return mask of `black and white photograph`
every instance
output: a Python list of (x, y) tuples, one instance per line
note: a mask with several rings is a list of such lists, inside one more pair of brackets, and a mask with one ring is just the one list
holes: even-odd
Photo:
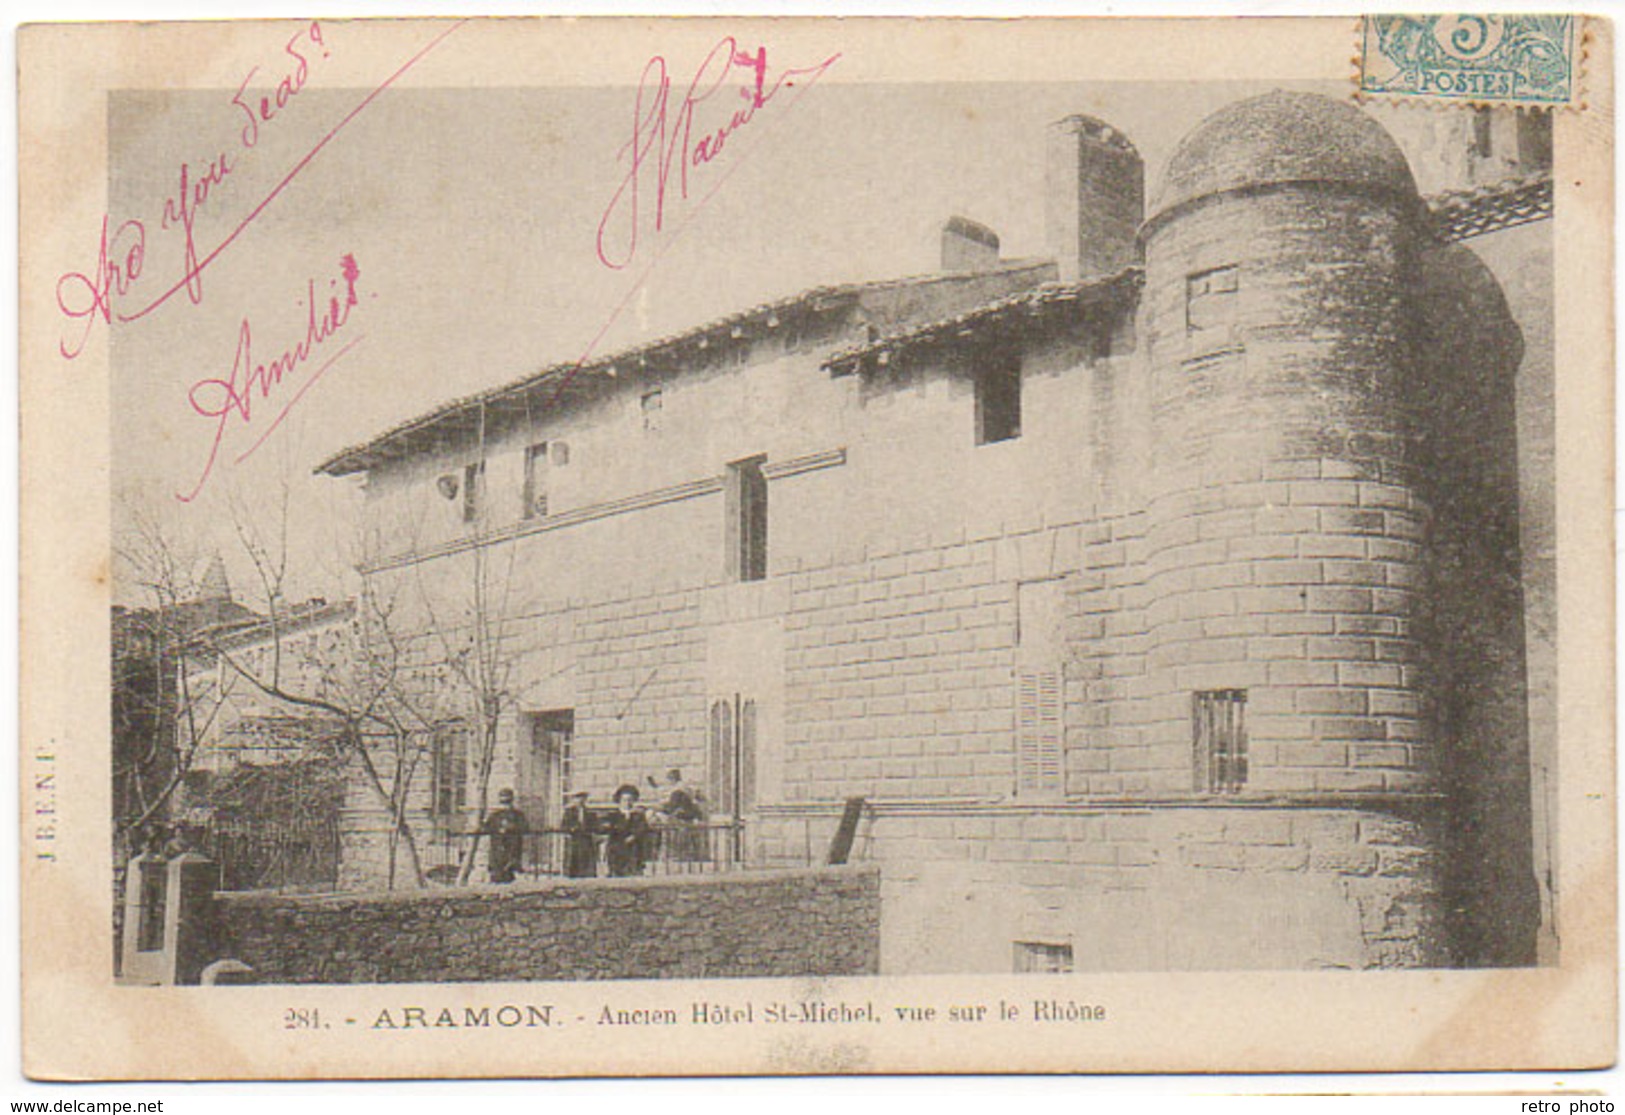
[[(85, 550), (104, 557), (75, 635), (33, 636), (52, 577), (89, 578), (70, 551), (25, 550), (24, 655), (101, 740), (78, 739), (57, 831), (23, 851), (41, 894), (56, 856), (74, 857), (76, 982), (140, 1015), (147, 1000), (226, 1017), (276, 994), (273, 1027), (344, 1035), (444, 1028), (700, 1042), (755, 1030), (843, 1035), (824, 1062), (740, 1058), (722, 1071), (862, 1071), (927, 1063), (892, 1031), (949, 1025), (1086, 1040), (1132, 1016), (1125, 977), (1336, 979), (1356, 997), (1428, 981), (1595, 970), (1597, 902), (1612, 894), (1612, 813), (1585, 812), (1585, 790), (1611, 789), (1611, 730), (1571, 716), (1607, 679), (1571, 682), (1569, 651), (1609, 645), (1605, 565), (1575, 572), (1607, 523), (1565, 521), (1563, 453), (1608, 449), (1607, 415), (1562, 428), (1568, 377), (1589, 375), (1611, 337), (1606, 277), (1566, 245), (1579, 206), (1609, 206), (1580, 173), (1612, 160), (1606, 134), (1580, 126), (1612, 88), (1577, 77), (1580, 48), (1607, 53), (1606, 28), (1553, 15), (1262, 21), (1261, 44), (1347, 42), (1341, 61), (1178, 68), (1210, 29), (1169, 24), (1175, 52), (1152, 64), (1152, 27), (1071, 21), (1054, 38), (1099, 65), (1017, 64), (1044, 27), (942, 26), (912, 62), (880, 23), (742, 20), (571, 28), (530, 21), (291, 21), (124, 31), (42, 29), (24, 48), (24, 114), (34, 58), (142, 33), (153, 49), (53, 126), (97, 129), (103, 163), (24, 268), (25, 386), (74, 384), (35, 413), (53, 442), (34, 477), (26, 412), (24, 521), (98, 520)], [(49, 726), (24, 743), (24, 775), (70, 749)]]

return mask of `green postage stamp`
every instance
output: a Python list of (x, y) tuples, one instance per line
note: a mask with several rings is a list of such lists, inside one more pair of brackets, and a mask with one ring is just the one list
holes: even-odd
[(1448, 99), (1485, 103), (1542, 106), (1578, 104), (1580, 45), (1575, 16), (1549, 13), (1528, 15), (1370, 15), (1364, 16), (1358, 65), (1361, 95)]

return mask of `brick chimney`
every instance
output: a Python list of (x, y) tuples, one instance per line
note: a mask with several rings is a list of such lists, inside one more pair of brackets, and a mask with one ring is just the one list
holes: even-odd
[(1000, 241), (998, 235), (988, 227), (964, 217), (953, 216), (944, 224), (941, 234), (941, 270), (952, 272), (978, 271), (993, 267), (999, 263)]
[(1144, 160), (1127, 137), (1112, 126), (1090, 116), (1072, 115), (1053, 123), (1048, 129), (1046, 179), (1046, 241), (1056, 257), (1061, 281), (1073, 281), (1112, 274), (1140, 260), (1135, 237), (1145, 211)]

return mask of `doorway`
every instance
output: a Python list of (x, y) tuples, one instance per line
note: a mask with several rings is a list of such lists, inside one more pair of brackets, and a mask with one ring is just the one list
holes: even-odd
[(528, 743), (522, 755), (516, 792), (518, 806), (524, 813), (531, 828), (556, 827), (562, 818), (564, 796), (573, 788), (571, 784), (574, 723), (573, 708), (531, 713)]

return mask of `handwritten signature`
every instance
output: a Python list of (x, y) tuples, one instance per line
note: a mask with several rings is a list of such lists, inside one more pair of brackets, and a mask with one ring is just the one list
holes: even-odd
[[(784, 69), (769, 85), (766, 46), (749, 51), (730, 35), (717, 42), (699, 67), (674, 115), (670, 110), (671, 79), (664, 56), (651, 57), (642, 71), (635, 103), (631, 139), (617, 152), (617, 160), (630, 158), (627, 171), (603, 212), (597, 231), (596, 249), (599, 262), (615, 270), (626, 268), (636, 256), (644, 213), (642, 197), (648, 168), (653, 167), (654, 193), (652, 221), (655, 232), (663, 228), (670, 184), (675, 173), (677, 197), (689, 198), (691, 166), (696, 171), (720, 157), (732, 137), (751, 124), (758, 112), (768, 107), (782, 89), (814, 83), (841, 57), (837, 52), (814, 66)], [(732, 87), (737, 98), (729, 98), (720, 91)]]
[[(176, 495), (181, 502), (191, 502), (200, 494), (215, 469), (229, 429), (250, 427), (255, 420), (254, 399), (270, 400), (274, 392), (303, 367), (345, 327), (359, 301), (356, 289), (360, 271), (353, 255), (347, 253), (340, 258), (340, 275), (345, 286), (342, 295), (337, 294), (339, 279), (330, 280), (326, 303), (318, 313), (317, 281), (309, 280), (306, 293), (307, 323), (304, 338), (284, 349), (268, 362), (254, 362), (253, 335), (249, 318), (242, 317), (234, 360), (228, 378), (203, 378), (192, 384), (187, 397), (195, 414), (214, 423), (208, 455), (197, 483), (188, 493)], [(331, 355), (283, 405), (273, 420), (261, 429), (255, 441), (235, 457), (236, 464), (251, 456), (280, 424), (283, 419), (335, 362), (364, 338), (358, 335)]]

